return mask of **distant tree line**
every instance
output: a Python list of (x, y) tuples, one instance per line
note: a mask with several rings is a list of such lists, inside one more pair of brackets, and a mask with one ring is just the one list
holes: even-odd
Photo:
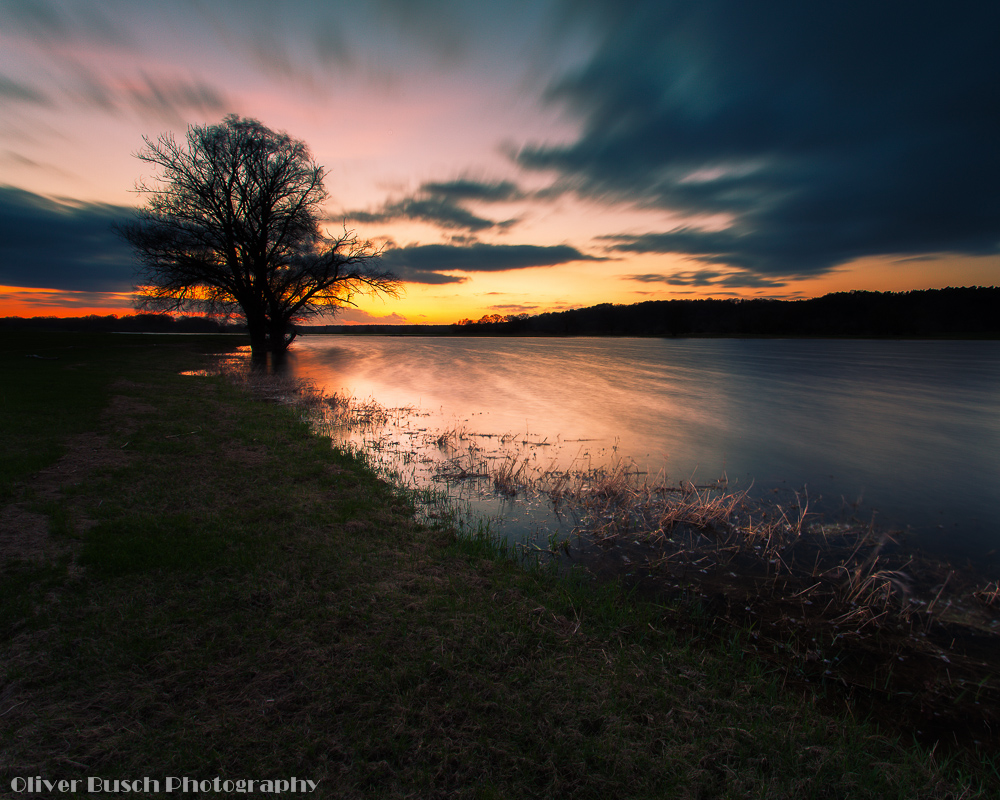
[(191, 316), (175, 316), (159, 313), (142, 313), (133, 315), (89, 315), (78, 317), (33, 317), (29, 318), (13, 317), (0, 318), (0, 330), (38, 330), (61, 331), (113, 332), (203, 333), (246, 332), (245, 324), (230, 324), (211, 318)]
[[(726, 299), (649, 301), (631, 305), (601, 304), (593, 307), (534, 315), (487, 315), (476, 321), (465, 319), (452, 325), (333, 325), (297, 326), (305, 334), (343, 333), (392, 335), (651, 336), (744, 336), (925, 337), (1000, 338), (1000, 287), (966, 287), (896, 293), (859, 291), (830, 294), (808, 300)], [(124, 316), (0, 318), (0, 330), (18, 328), (58, 330), (170, 332), (183, 333), (247, 332), (244, 324), (228, 324), (211, 318), (142, 313)]]
[(591, 307), (530, 316), (522, 315), (497, 319), (495, 314), (475, 322), (465, 320), (451, 327), (459, 334), (520, 335), (667, 336), (712, 335), (899, 337), (991, 337), (1000, 335), (1000, 287), (968, 287), (895, 293), (863, 291), (841, 292), (807, 300), (787, 301), (767, 299), (722, 299), (649, 301), (631, 305), (603, 304)]

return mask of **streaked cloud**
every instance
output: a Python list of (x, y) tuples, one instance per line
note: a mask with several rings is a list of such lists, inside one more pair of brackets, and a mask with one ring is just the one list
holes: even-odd
[(532, 314), (537, 313), (540, 307), (538, 304), (523, 304), (512, 303), (508, 304), (500, 304), (488, 306), (489, 311), (498, 312), (510, 315), (525, 314)]
[(523, 196), (514, 183), (508, 181), (484, 182), (462, 179), (448, 182), (425, 182), (414, 195), (387, 202), (377, 210), (371, 211), (356, 210), (343, 212), (340, 217), (363, 223), (383, 223), (401, 220), (409, 220), (426, 222), (445, 229), (456, 229), (477, 232), (492, 229), (505, 230), (517, 223), (515, 219), (497, 221), (477, 215), (461, 205), (461, 201), (499, 202), (519, 199)]
[(461, 200), (474, 200), (486, 202), (505, 202), (522, 199), (524, 194), (515, 183), (505, 180), (491, 182), (466, 179), (457, 179), (452, 181), (440, 182), (429, 182), (422, 184), (421, 191), (430, 195), (445, 197), (454, 201)]
[(468, 277), (459, 277), (443, 274), (453, 272), (475, 273), (480, 272), (498, 272), (539, 267), (548, 267), (582, 261), (596, 261), (605, 259), (587, 255), (568, 245), (545, 246), (474, 243), (467, 245), (451, 245), (439, 244), (406, 246), (385, 250), (382, 258), (384, 266), (392, 271), (404, 281), (418, 283), (455, 283), (467, 281)]
[(51, 101), (47, 93), (35, 87), (0, 74), (0, 97), (6, 102), (14, 102), (41, 105), (50, 105)]
[(622, 275), (620, 279), (650, 284), (660, 283), (672, 286), (718, 287), (733, 288), (743, 287), (750, 288), (766, 287), (770, 288), (786, 286), (787, 281), (770, 279), (747, 271), (723, 271), (705, 269), (701, 270), (680, 271), (668, 274), (651, 273)]
[(136, 79), (124, 83), (119, 90), (120, 98), (119, 102), (136, 110), (167, 120), (185, 120), (190, 112), (207, 115), (221, 114), (230, 108), (230, 102), (225, 93), (208, 83), (198, 80), (194, 81), (177, 78), (155, 77), (141, 72)]
[(479, 231), (495, 227), (498, 223), (476, 215), (445, 198), (407, 198), (397, 201), (388, 202), (375, 212), (353, 211), (345, 212), (344, 218), (363, 223), (382, 223), (400, 220), (410, 220), (426, 222), (448, 229), (462, 229), (472, 231)]
[(48, 0), (12, 0), (3, 4), (3, 18), (8, 29), (50, 46), (56, 43), (78, 41), (90, 41), (106, 46), (121, 46), (133, 43), (133, 38), (126, 27), (116, 20), (116, 14), (94, 2), (52, 2)]
[(103, 310), (99, 313), (131, 313), (133, 309), (132, 294), (128, 292), (54, 291), (0, 286), (0, 294), (8, 307), (12, 306), (19, 309), (10, 316), (46, 316), (53, 312), (64, 313), (68, 310), (74, 311), (78, 314), (94, 313), (95, 309), (114, 309), (114, 311)]

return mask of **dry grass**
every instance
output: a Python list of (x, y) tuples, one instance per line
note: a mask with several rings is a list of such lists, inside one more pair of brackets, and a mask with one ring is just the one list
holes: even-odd
[(1000, 583), (994, 581), (989, 583), (983, 588), (974, 592), (974, 596), (985, 606), (989, 608), (997, 608), (1000, 604)]

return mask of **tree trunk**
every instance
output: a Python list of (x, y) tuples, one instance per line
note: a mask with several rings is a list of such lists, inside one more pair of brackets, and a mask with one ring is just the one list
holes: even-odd
[(267, 330), (263, 320), (251, 320), (248, 316), (247, 321), (247, 325), (251, 343), (251, 364), (254, 366), (265, 366), (267, 362), (268, 346)]
[(293, 325), (288, 321), (272, 319), (269, 325), (267, 336), (273, 366), (278, 366), (284, 362), (288, 347), (297, 335)]
[(284, 353), (297, 335), (293, 326), (288, 321), (271, 319), (267, 333), (268, 342), (271, 352), (276, 355)]

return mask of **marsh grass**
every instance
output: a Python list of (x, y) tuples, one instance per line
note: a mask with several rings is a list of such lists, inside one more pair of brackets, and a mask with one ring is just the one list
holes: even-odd
[[(86, 446), (120, 452), (126, 463), (104, 459), (70, 482), (60, 466), (76, 455), (71, 441), (46, 478), (25, 471), (13, 489), (15, 500), (60, 523), (44, 534), (64, 544), (39, 561), (19, 559), (7, 538), (0, 585), (0, 749), (5, 787), (13, 775), (130, 777), (149, 774), (231, 778), (300, 776), (320, 781), (320, 797), (766, 797), (953, 798), (982, 796), (997, 785), (989, 758), (929, 751), (826, 706), (823, 694), (806, 691), (787, 672), (754, 652), (753, 625), (717, 637), (711, 600), (693, 595), (685, 602), (651, 602), (616, 581), (597, 584), (582, 572), (560, 573), (551, 559), (528, 560), (484, 523), (433, 528), (414, 522), (414, 496), (383, 482), (359, 457), (309, 433), (302, 409), (266, 401), (220, 377), (177, 375), (209, 366), (176, 340), (143, 338), (142, 344), (94, 373), (94, 384), (118, 413), (74, 420), (78, 430), (94, 425), (102, 435)], [(77, 361), (93, 364), (110, 339), (83, 347)], [(72, 397), (72, 369), (61, 384)]]
[(959, 571), (902, 547), (898, 535), (859, 522), (832, 524), (809, 512), (809, 500), (804, 493), (787, 506), (750, 500), (746, 493), (729, 493), (724, 482), (699, 488), (684, 480), (675, 488), (650, 480), (625, 463), (566, 479), (563, 475), (553, 487), (553, 501), (576, 510), (582, 527), (600, 549), (623, 549), (633, 553), (629, 568), (650, 595), (671, 597), (693, 590), (707, 599), (723, 631), (749, 623), (755, 626), (754, 653), (781, 648), (783, 657), (795, 653), (803, 679), (839, 684), (850, 695), (863, 694), (872, 706), (897, 707), (900, 720), (937, 738), (946, 730), (952, 744), (992, 741), (1000, 718), (1000, 684), (993, 666), (1000, 654), (1000, 632), (995, 611), (999, 592), (994, 582), (984, 588), (973, 570)]

